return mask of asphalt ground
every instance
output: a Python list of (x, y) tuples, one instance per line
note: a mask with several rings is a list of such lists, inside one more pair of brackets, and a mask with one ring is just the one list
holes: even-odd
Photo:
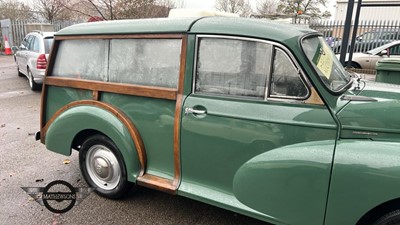
[(210, 224), (226, 225), (245, 224), (266, 224), (258, 220), (179, 196), (174, 196), (153, 190), (139, 187), (133, 189), (125, 199), (116, 201), (103, 198), (93, 193), (77, 206), (73, 207), (70, 211), (62, 214), (54, 214), (39, 204), (21, 189), (21, 187), (44, 187), (49, 183), (55, 180), (64, 180), (76, 187), (88, 187), (82, 177), (79, 168), (78, 155), (75, 151), (70, 157), (57, 154), (47, 150), (43, 144), (34, 140), (34, 133), (39, 130), (39, 111), (41, 93), (30, 91), (27, 79), (23, 77), (18, 77), (16, 66), (12, 56), (0, 55), (0, 225), (23, 224), (49, 224), (53, 225), (64, 224)]

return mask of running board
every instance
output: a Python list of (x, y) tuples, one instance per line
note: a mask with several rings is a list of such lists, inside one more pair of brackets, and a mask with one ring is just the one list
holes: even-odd
[(153, 189), (165, 192), (171, 194), (176, 194), (177, 187), (173, 184), (173, 180), (168, 179), (149, 174), (144, 174), (144, 175), (137, 178), (137, 184), (141, 186), (147, 187)]

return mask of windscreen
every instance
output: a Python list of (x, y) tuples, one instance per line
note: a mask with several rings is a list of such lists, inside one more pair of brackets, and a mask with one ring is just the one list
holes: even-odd
[(336, 92), (341, 92), (351, 81), (351, 77), (344, 69), (322, 36), (315, 36), (303, 39), (302, 43), (303, 49), (308, 59), (312, 64), (323, 82), (331, 91)]

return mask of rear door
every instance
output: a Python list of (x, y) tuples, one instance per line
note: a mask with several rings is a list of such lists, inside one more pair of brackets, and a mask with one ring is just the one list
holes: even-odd
[[(193, 91), (185, 100), (183, 108), (185, 114), (182, 120), (181, 143), (182, 177), (181, 191), (206, 201), (221, 202), (233, 206), (237, 200), (234, 188), (235, 176), (243, 165), (249, 160), (259, 156), (271, 161), (264, 166), (271, 169), (257, 177), (257, 183), (250, 182), (255, 191), (249, 191), (249, 198), (239, 200), (248, 207), (288, 222), (294, 221), (308, 223), (310, 218), (318, 224), (322, 224), (325, 207), (329, 177), (336, 133), (336, 126), (330, 114), (285, 47), (274, 43), (260, 40), (221, 36), (198, 36), (195, 67), (193, 81)], [(315, 152), (308, 150), (294, 152), (285, 149), (300, 143), (326, 141), (326, 147)], [(300, 210), (309, 196), (314, 196), (304, 211)], [(317, 164), (313, 159), (324, 159)], [(307, 158), (312, 159), (308, 163)]]
[(19, 51), (17, 53), (17, 58), (19, 69), (25, 74), (27, 74), (27, 62), (29, 43), (32, 41), (33, 37), (32, 35), (28, 35), (23, 41)]

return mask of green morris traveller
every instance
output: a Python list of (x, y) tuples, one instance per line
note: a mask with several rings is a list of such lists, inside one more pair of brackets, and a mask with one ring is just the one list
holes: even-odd
[(81, 171), (88, 184), (96, 189), (99, 195), (110, 198), (121, 198), (133, 184), (191, 198), (275, 224), (330, 225), (365, 224), (400, 224), (400, 86), (365, 81), (345, 71), (321, 35), (313, 30), (254, 19), (218, 17), (148, 19), (98, 22), (71, 26), (56, 33), (43, 86), (40, 131), (36, 136), (49, 150), (68, 156), (73, 149), (78, 151)]

